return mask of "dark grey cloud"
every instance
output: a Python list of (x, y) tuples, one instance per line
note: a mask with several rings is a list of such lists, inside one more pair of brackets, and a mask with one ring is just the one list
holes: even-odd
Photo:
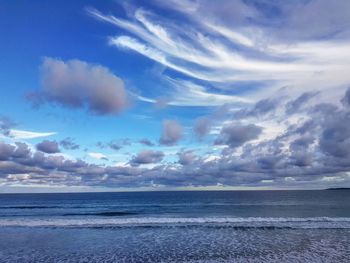
[(338, 112), (335, 116), (325, 119), (323, 125), (323, 130), (321, 134), (319, 143), (321, 150), (330, 155), (337, 157), (346, 157), (350, 156), (350, 112)]
[(262, 133), (262, 128), (253, 124), (244, 125), (242, 124), (235, 123), (231, 123), (227, 125), (226, 125), (222, 128), (220, 133), (218, 137), (216, 138), (215, 143), (217, 145), (227, 145), (231, 147), (231, 148), (235, 148), (241, 146), (245, 143), (251, 140), (259, 138), (257, 137)]
[(44, 140), (36, 145), (37, 150), (41, 151), (42, 152), (51, 154), (54, 153), (58, 153), (60, 152), (59, 148), (59, 144), (55, 141)]
[(52, 58), (45, 58), (41, 68), (42, 86), (42, 91), (30, 93), (27, 97), (34, 105), (39, 106), (45, 102), (57, 104), (64, 107), (71, 108), (85, 108), (92, 113), (101, 115), (108, 114), (117, 114), (127, 107), (128, 103), (128, 97), (122, 80), (116, 76), (108, 69), (102, 66), (93, 64), (78, 60), (72, 60), (65, 62), (61, 60)]
[(193, 129), (195, 135), (200, 139), (201, 139), (205, 136), (210, 132), (211, 124), (211, 122), (209, 118), (205, 117), (201, 117), (197, 119), (196, 120)]
[(157, 163), (161, 162), (164, 156), (164, 153), (160, 151), (144, 150), (140, 152), (135, 156), (134, 156), (130, 162), (131, 164), (136, 166), (142, 164), (146, 164)]
[(236, 112), (235, 116), (239, 118), (254, 117), (260, 117), (269, 114), (273, 113), (276, 109), (280, 101), (281, 100), (273, 99), (264, 99), (259, 101), (251, 108), (243, 109), (237, 112)]
[(11, 157), (15, 149), (15, 147), (11, 145), (7, 144), (3, 142), (0, 142), (0, 160), (5, 160), (9, 159), (10, 155)]
[(313, 136), (309, 135), (305, 136), (303, 136), (291, 142), (290, 147), (291, 150), (294, 151), (305, 151), (313, 142), (314, 144), (315, 139)]
[(139, 139), (139, 143), (144, 145), (147, 146), (151, 147), (155, 145), (153, 142), (148, 139), (144, 138), (140, 140)]
[(69, 150), (75, 150), (80, 148), (80, 146), (74, 142), (74, 139), (70, 137), (66, 137), (68, 138), (65, 138), (59, 142), (60, 146), (62, 146), (64, 149)]
[(345, 95), (341, 101), (344, 105), (344, 106), (349, 107), (350, 107), (350, 88), (348, 88), (345, 94)]
[(318, 94), (319, 93), (313, 92), (306, 92), (304, 93), (294, 100), (291, 101), (287, 103), (285, 107), (287, 115), (288, 114), (292, 114), (299, 111), (310, 99)]
[(16, 147), (16, 150), (14, 151), (12, 156), (15, 158), (27, 158), (29, 155), (31, 151), (27, 144), (22, 142), (17, 142), (15, 143)]
[(163, 128), (161, 137), (159, 140), (160, 144), (170, 146), (175, 145), (181, 138), (183, 134), (183, 130), (181, 125), (176, 121), (172, 120), (167, 120), (163, 121)]

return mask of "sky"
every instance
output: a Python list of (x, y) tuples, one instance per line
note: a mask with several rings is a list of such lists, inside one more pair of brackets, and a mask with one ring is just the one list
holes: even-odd
[(321, 189), (331, 187), (350, 187), (350, 0), (305, 0), (286, 1), (280, 0), (250, 0), (212, 1), (208, 0), (98, 1), (16, 1), (0, 1), (0, 192), (136, 191), (142, 190)]

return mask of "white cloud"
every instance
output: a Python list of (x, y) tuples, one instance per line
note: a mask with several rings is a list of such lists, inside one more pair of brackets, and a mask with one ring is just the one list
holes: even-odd
[(38, 138), (51, 136), (56, 134), (56, 132), (35, 132), (31, 131), (19, 130), (11, 129), (9, 135), (15, 139), (33, 139)]
[[(234, 103), (243, 104), (247, 104), (253, 102), (250, 99), (242, 97), (230, 95), (208, 92), (206, 88), (191, 81), (170, 78), (169, 76), (164, 79), (174, 88), (168, 96), (167, 105), (178, 106), (220, 106), (224, 104), (230, 104)], [(157, 100), (138, 95), (137, 97), (139, 100), (151, 103), (157, 103)]]
[[(350, 80), (349, 74), (346, 73), (350, 67), (350, 40), (345, 38), (341, 39), (297, 39), (291, 43), (272, 35), (270, 29), (261, 25), (244, 24), (246, 18), (262, 19), (262, 15), (251, 6), (239, 1), (235, 4), (226, 2), (222, 5), (234, 6), (238, 8), (238, 12), (241, 17), (236, 19), (233, 14), (228, 14), (224, 7), (208, 10), (208, 6), (212, 7), (211, 3), (201, 1), (196, 4), (190, 2), (186, 3), (184, 9), (172, 7), (187, 17), (190, 22), (186, 24), (186, 30), (172, 22), (142, 8), (136, 9), (133, 20), (123, 19), (112, 16), (106, 16), (94, 10), (89, 12), (94, 16), (113, 24), (129, 32), (133, 36), (123, 35), (111, 38), (110, 43), (118, 47), (132, 50), (188, 77), (210, 82), (213, 86), (220, 87), (219, 83), (234, 83), (233, 90), (243, 82), (250, 81), (270, 84), (266, 87), (268, 94), (272, 94), (281, 87), (288, 87), (291, 93), (294, 89), (298, 93), (308, 90), (322, 90), (347, 85)], [(195, 104), (207, 106), (206, 90), (200, 90), (200, 96), (195, 100), (191, 97), (180, 98), (172, 102), (175, 105), (187, 105), (190, 100)], [(222, 95), (212, 95), (214, 105), (230, 99)], [(189, 92), (198, 92), (198, 88), (193, 86)], [(212, 14), (207, 16), (199, 15), (201, 11)], [(250, 98), (254, 96), (254, 89), (249, 92)], [(260, 99), (264, 94), (265, 88), (259, 94)], [(292, 7), (291, 12), (302, 9)], [(151, 100), (148, 98), (140, 97), (140, 99)], [(221, 19), (226, 19), (224, 24)], [(237, 48), (238, 45), (245, 48)]]
[(91, 152), (87, 154), (92, 158), (100, 160), (107, 159), (108, 159), (107, 156), (101, 153), (95, 152)]

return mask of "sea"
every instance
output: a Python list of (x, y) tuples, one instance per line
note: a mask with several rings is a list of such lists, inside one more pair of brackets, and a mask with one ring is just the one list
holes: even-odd
[(0, 194), (0, 262), (156, 262), (322, 262), (350, 262), (350, 190), (329, 190), (295, 191), (184, 191), (160, 192), (80, 193), (16, 194)]

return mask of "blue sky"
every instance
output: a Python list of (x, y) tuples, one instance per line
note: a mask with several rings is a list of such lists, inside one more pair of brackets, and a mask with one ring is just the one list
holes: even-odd
[(244, 0), (215, 2), (206, 0), (162, 1), (148, 1), (9, 1), (0, 3), (0, 32), (3, 39), (0, 43), (0, 191), (69, 191), (191, 189), (240, 189), (321, 188), (333, 186), (349, 186), (350, 178), (350, 106), (349, 76), (350, 60), (350, 7), (348, 1), (262, 1)]

